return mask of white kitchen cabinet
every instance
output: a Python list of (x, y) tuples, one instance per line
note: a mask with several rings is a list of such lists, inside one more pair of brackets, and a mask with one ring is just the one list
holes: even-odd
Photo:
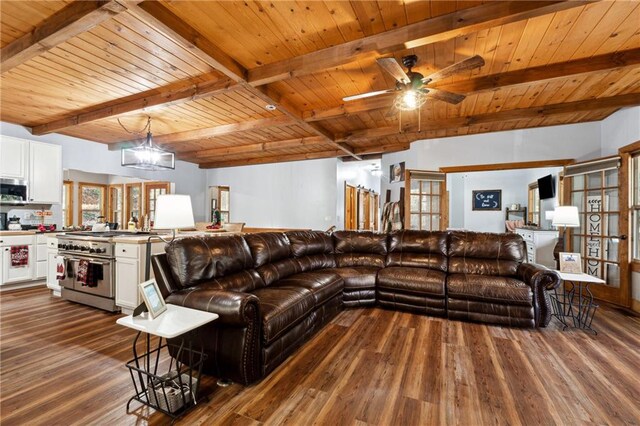
[[(116, 243), (115, 249), (116, 261), (116, 305), (120, 307), (123, 313), (131, 313), (142, 301), (139, 292), (139, 284), (145, 280), (146, 256), (147, 248), (146, 244), (138, 244), (137, 241), (130, 244), (122, 243)], [(151, 253), (155, 254), (163, 252), (165, 244), (164, 242), (156, 242), (151, 245)], [(152, 269), (150, 271), (150, 278), (154, 277)]]
[(49, 237), (46, 239), (47, 255), (47, 268), (46, 277), (47, 287), (52, 290), (54, 296), (60, 296), (61, 288), (57, 279), (57, 262), (56, 262), (58, 254), (57, 242), (57, 238), (53, 237)]
[(5, 178), (26, 180), (28, 177), (27, 169), (28, 165), (29, 145), (29, 141), (21, 139), (5, 136), (0, 136), (0, 177)]
[(547, 267), (551, 269), (556, 269), (556, 262), (552, 254), (558, 239), (558, 231), (552, 230), (541, 230), (533, 229), (517, 228), (515, 232), (522, 236), (526, 243), (527, 253), (527, 261), (530, 263), (536, 263)]
[(31, 141), (29, 153), (29, 202), (33, 203), (52, 204), (61, 202), (62, 192), (62, 162), (61, 147), (58, 145)]
[[(11, 267), (11, 245), (6, 245), (2, 247), (2, 262), (3, 266), (2, 277), (0, 284), (4, 285), (16, 282), (27, 281), (31, 281), (34, 275), (36, 261), (35, 258), (34, 245), (29, 243), (28, 247), (29, 259), (27, 265), (22, 267)], [(16, 244), (17, 245), (26, 245), (21, 243)]]

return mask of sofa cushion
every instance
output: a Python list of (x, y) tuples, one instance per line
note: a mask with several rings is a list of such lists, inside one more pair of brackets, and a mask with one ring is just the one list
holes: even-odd
[(489, 275), (512, 276), (516, 274), (518, 265), (525, 260), (525, 246), (522, 238), (519, 234), (507, 233), (503, 234), (454, 231), (450, 233), (449, 250), (449, 273), (460, 273)]
[(500, 276), (472, 275), (471, 274), (452, 274), (447, 277), (447, 293), (450, 298), (473, 300), (489, 302), (532, 306), (532, 290), (527, 284), (515, 278)]
[(406, 267), (388, 267), (378, 271), (378, 287), (384, 289), (419, 294), (427, 294), (445, 297), (445, 287), (446, 273), (433, 269)]
[(247, 244), (241, 236), (233, 235), (226, 236), (187, 237), (172, 241), (165, 248), (167, 258), (175, 283), (182, 288), (190, 287), (217, 278), (230, 275), (253, 267), (253, 259)]
[(285, 278), (291, 275), (303, 272), (302, 268), (297, 259), (291, 258), (286, 258), (270, 263), (261, 266), (257, 268), (257, 271), (264, 281), (266, 285), (270, 285), (274, 282)]
[(375, 254), (385, 256), (387, 253), (387, 235), (382, 233), (349, 231), (338, 231), (333, 233), (334, 249), (334, 253), (346, 253)]
[(339, 275), (344, 281), (344, 289), (368, 289), (375, 288), (376, 281), (379, 268), (368, 266), (357, 266), (355, 267), (347, 267), (326, 269), (327, 272), (333, 272)]
[(321, 305), (342, 291), (344, 286), (344, 282), (340, 276), (330, 271), (312, 271), (310, 272), (305, 272), (293, 275), (278, 281), (273, 284), (273, 288), (284, 287), (301, 287), (311, 291), (314, 297), (316, 306)]
[(386, 266), (392, 266), (421, 267), (435, 269), (445, 272), (447, 271), (447, 232), (431, 231), (402, 230), (389, 233), (388, 244), (389, 253), (386, 259)]
[(254, 267), (257, 268), (268, 263), (271, 263), (291, 256), (291, 246), (287, 237), (284, 233), (274, 232), (265, 233), (247, 234), (244, 237), (249, 247), (254, 260)]
[(267, 345), (271, 343), (288, 330), (304, 319), (314, 309), (316, 304), (313, 292), (301, 287), (278, 286), (276, 287), (267, 287), (256, 290), (252, 294), (258, 297), (260, 309), (262, 336), (263, 342)]
[(295, 259), (300, 266), (302, 271), (311, 271), (315, 270), (322, 269), (332, 268), (336, 266), (334, 254), (328, 253), (330, 254), (317, 254), (306, 256), (300, 257)]
[(347, 267), (370, 266), (378, 268), (383, 268), (385, 264), (385, 256), (382, 255), (361, 253), (347, 253), (343, 254), (336, 254), (334, 255), (336, 267)]
[(292, 254), (296, 257), (308, 256), (310, 255), (331, 253), (333, 250), (333, 242), (331, 236), (325, 232), (319, 231), (291, 231), (286, 233), (291, 245)]

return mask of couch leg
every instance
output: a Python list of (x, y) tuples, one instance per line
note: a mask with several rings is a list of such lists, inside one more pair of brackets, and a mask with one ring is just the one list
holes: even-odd
[(230, 380), (221, 378), (222, 379), (218, 379), (217, 384), (220, 387), (227, 387), (234, 383)]

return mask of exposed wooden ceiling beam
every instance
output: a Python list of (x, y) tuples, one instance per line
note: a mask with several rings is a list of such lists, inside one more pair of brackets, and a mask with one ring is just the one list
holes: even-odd
[[(527, 84), (534, 82), (565, 78), (576, 75), (598, 72), (636, 66), (640, 63), (640, 48), (553, 64), (472, 78), (467, 80), (432, 85), (440, 89), (469, 95), (485, 91)], [(390, 94), (345, 103), (336, 107), (319, 110), (304, 111), (303, 118), (308, 122), (336, 118), (378, 109), (391, 108), (391, 98), (396, 95)]]
[(148, 108), (160, 106), (165, 107), (216, 95), (217, 94), (237, 89), (238, 85), (228, 78), (221, 78), (208, 76), (208, 80), (201, 82), (195, 82), (191, 79), (181, 81), (105, 103), (73, 114), (72, 116), (37, 126), (32, 128), (32, 135), (42, 135), (62, 130), (71, 127), (123, 114), (139, 111), (143, 111)]
[[(383, 154), (379, 153), (377, 154), (371, 154), (361, 155), (362, 159), (362, 161), (373, 160), (381, 159)], [(356, 160), (352, 157), (341, 157), (342, 162), (348, 162), (359, 161), (357, 160)]]
[(161, 32), (197, 57), (239, 84), (253, 95), (262, 100), (266, 104), (276, 105), (281, 112), (292, 119), (297, 124), (304, 129), (325, 138), (326, 142), (357, 158), (348, 144), (335, 142), (332, 135), (327, 133), (322, 127), (307, 124), (302, 118), (302, 112), (286, 101), (281, 95), (270, 88), (265, 87), (258, 89), (247, 83), (247, 70), (240, 64), (212, 43), (205, 37), (174, 14), (159, 2), (151, 1), (147, 1), (131, 8), (132, 13), (152, 27)]
[(286, 162), (326, 158), (333, 158), (340, 155), (344, 155), (342, 150), (329, 150), (325, 151), (313, 152), (301, 154), (279, 155), (273, 156), (239, 160), (212, 162), (203, 163), (198, 166), (201, 168), (216, 168), (231, 167), (262, 164)]
[(435, 84), (432, 86), (445, 90), (460, 93), (474, 93), (536, 82), (564, 78), (572, 76), (636, 66), (640, 63), (640, 48), (617, 52), (552, 64), (545, 65), (502, 73), (473, 78), (465, 81)]
[(0, 50), (1, 64), (1, 72), (4, 73), (31, 59), (80, 34), (88, 31), (114, 16), (126, 10), (129, 5), (134, 5), (140, 1), (123, 2), (115, 1), (75, 1), (43, 21), (30, 32), (8, 44)]
[(587, 2), (582, 1), (493, 1), (475, 7), (428, 19), (396, 29), (323, 49), (299, 56), (265, 65), (249, 70), (249, 84), (256, 86), (262, 85), (294, 77), (298, 77), (359, 60), (375, 53), (379, 55), (413, 48), (441, 41), (449, 40), (459, 36), (498, 26), (576, 7), (584, 6)]
[(325, 139), (319, 136), (312, 136), (307, 137), (256, 143), (226, 147), (213, 148), (184, 152), (178, 152), (177, 154), (181, 159), (198, 160), (202, 161), (214, 157), (223, 157), (229, 155), (264, 152), (282, 149), (286, 149), (316, 145), (324, 143)]
[[(415, 125), (409, 125), (404, 128), (403, 135), (417, 134), (427, 131), (466, 127), (474, 125), (546, 117), (559, 114), (615, 108), (640, 105), (640, 92), (622, 95), (592, 99), (527, 108), (507, 110), (491, 113), (435, 120), (424, 122), (419, 133)], [(335, 136), (337, 140), (351, 141), (385, 137), (399, 134), (397, 125), (387, 127), (362, 129)]]
[(200, 60), (208, 64), (236, 82), (246, 82), (246, 69), (193, 28), (187, 24), (159, 2), (153, 1), (145, 1), (130, 8), (131, 13), (166, 36), (171, 39)]

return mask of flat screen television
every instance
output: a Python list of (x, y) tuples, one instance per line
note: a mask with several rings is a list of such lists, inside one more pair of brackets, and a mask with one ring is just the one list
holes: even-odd
[(555, 197), (555, 185), (554, 180), (552, 174), (545, 176), (538, 179), (538, 183), (539, 195), (540, 199), (547, 199)]

